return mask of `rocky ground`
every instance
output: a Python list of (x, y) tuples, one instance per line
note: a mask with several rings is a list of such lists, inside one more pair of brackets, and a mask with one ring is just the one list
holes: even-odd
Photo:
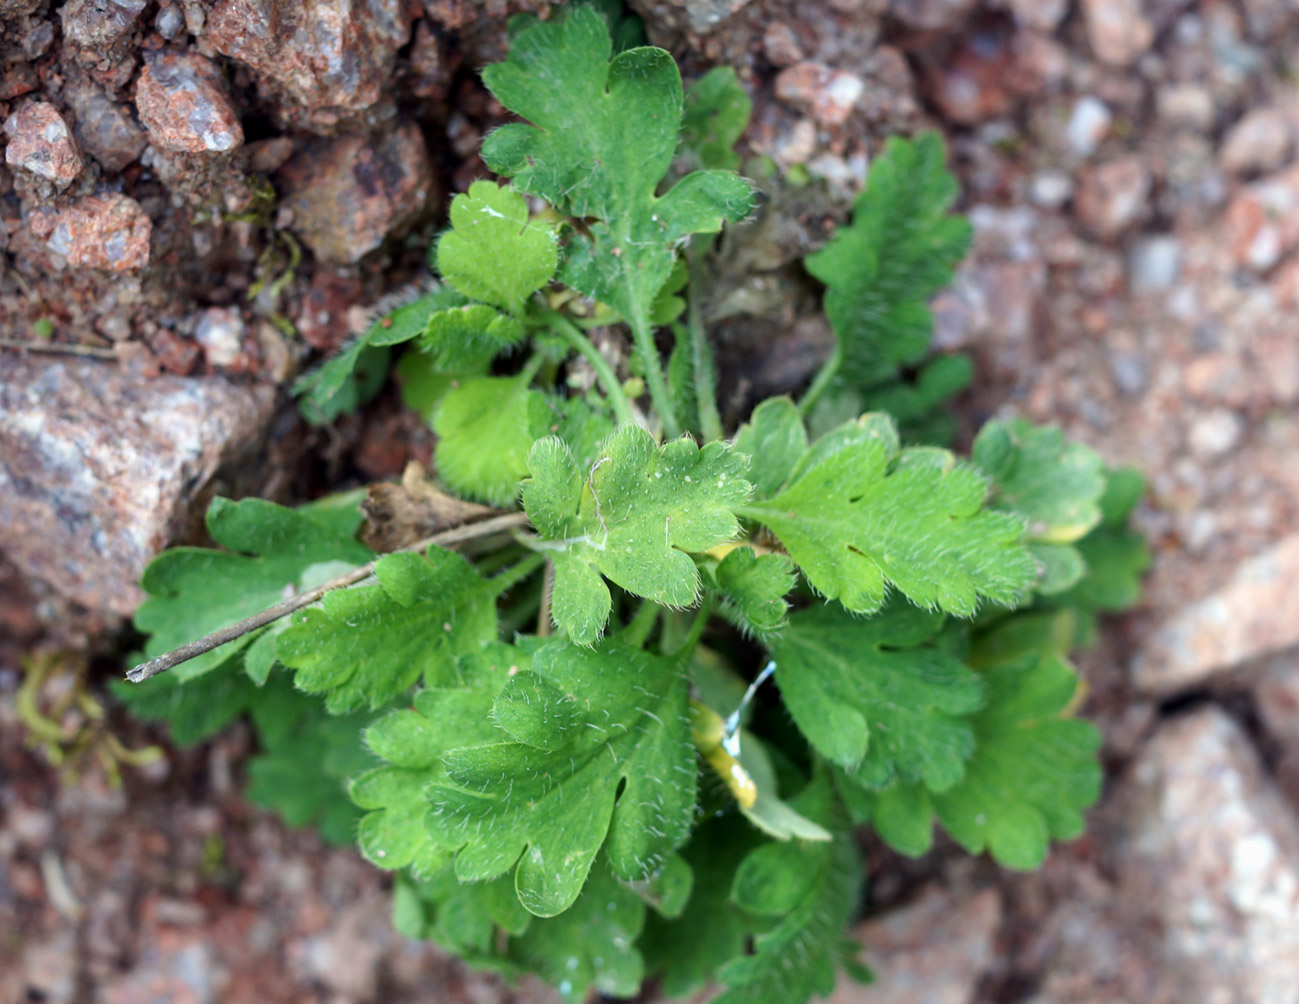
[[(1293, 1004), (1299, 996), (1299, 580), (1299, 381), (1299, 2), (1263, 0), (633, 0), (654, 41), (674, 50), (689, 76), (721, 61), (736, 67), (755, 101), (745, 148), (820, 181), (772, 199), (775, 236), (736, 295), (755, 316), (719, 328), (732, 408), (810, 373), (826, 337), (790, 265), (823, 237), (886, 135), (932, 125), (945, 133), (977, 234), (975, 251), (937, 307), (939, 344), (975, 354), (981, 380), (960, 405), (967, 428), (1000, 411), (1058, 423), (1115, 462), (1139, 465), (1151, 486), (1139, 518), (1157, 553), (1145, 604), (1082, 660), (1092, 690), (1087, 711), (1105, 730), (1109, 784), (1085, 839), (1058, 849), (1042, 873), (1017, 877), (943, 847), (917, 865), (868, 846), (872, 913), (859, 932), (880, 982), (836, 994), (845, 1002)], [(0, 352), (0, 1001), (67, 1002), (545, 1000), (542, 987), (510, 989), (389, 932), (381, 878), (348, 852), (330, 850), (238, 801), (243, 732), (126, 774), (116, 790), (94, 769), (66, 783), (22, 742), (16, 716), (19, 654), (37, 649), (90, 654), (92, 692), (107, 673), (142, 564), (164, 543), (187, 536), (212, 492), (298, 499), (323, 486), (388, 476), (429, 451), (426, 437), (388, 398), (332, 429), (307, 429), (284, 403), (283, 385), (311, 351), (328, 351), (366, 323), (366, 308), (415, 274), (446, 197), (481, 171), (473, 151), (497, 112), (473, 71), (500, 53), (506, 0), (377, 0), (355, 5), (244, 0), (0, 0), (0, 343), (29, 342), (75, 354)], [(116, 720), (112, 730), (131, 748), (156, 737)]]

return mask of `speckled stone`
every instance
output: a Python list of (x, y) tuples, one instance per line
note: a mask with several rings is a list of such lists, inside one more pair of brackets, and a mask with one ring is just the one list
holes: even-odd
[(139, 157), (147, 143), (147, 134), (136, 121), (127, 105), (115, 101), (91, 87), (74, 92), (70, 99), (75, 111), (75, 134), (83, 149), (108, 171), (121, 171)]
[(417, 215), (435, 194), (427, 150), (418, 127), (409, 123), (382, 137), (349, 136), (312, 141), (301, 148), (279, 172), (287, 191), (283, 204), (293, 213), (291, 227), (323, 262), (338, 264), (354, 263), (379, 246), (386, 237)]
[(37, 101), (26, 104), (4, 121), (3, 130), (9, 138), (5, 151), (7, 165), (51, 183), (60, 191), (69, 186), (81, 172), (83, 165), (76, 143), (62, 117), (54, 106), (46, 102)]
[(292, 107), (284, 109), (296, 123), (321, 132), (332, 132), (339, 118), (370, 107), (382, 97), (384, 86), (393, 69), (397, 51), (410, 40), (411, 5), (399, 0), (371, 0), (362, 4), (330, 0), (217, 0), (210, 14), (207, 39), (218, 52), (246, 63), (258, 74), (264, 92), (281, 93)]
[(1134, 668), (1134, 679), (1139, 688), (1150, 693), (1167, 694), (1202, 685), (1206, 680), (1256, 658), (1282, 651), (1299, 643), (1299, 535), (1289, 536), (1239, 567), (1231, 578), (1211, 595), (1178, 611), (1154, 630)]
[(0, 352), (0, 536), (0, 549), (14, 565), (88, 608), (129, 615), (142, 597), (136, 583), (147, 562), (184, 526), (195, 497), (226, 458), (253, 445), (274, 404), (270, 388), (242, 388), (221, 379), (147, 378), (115, 364), (88, 360), (62, 360)]
[(241, 145), (244, 139), (243, 130), (220, 71), (209, 59), (197, 54), (172, 51), (146, 53), (145, 65), (136, 88), (137, 111), (153, 143), (168, 151), (190, 153), (225, 153)]
[(1210, 707), (1167, 723), (1141, 753), (1122, 786), (1123, 838), (1116, 852), (1120, 893), (1126, 903), (1124, 915), (1134, 926), (1144, 921), (1163, 933), (1164, 967), (1177, 984), (1176, 1001), (1293, 1004), (1299, 976), (1299, 822), (1264, 771), (1246, 733), (1223, 711)]
[(46, 208), (32, 214), (28, 224), (32, 232), (45, 243), (48, 249), (66, 259), (68, 265), (119, 272), (143, 267), (148, 264), (153, 224), (137, 202), (119, 193), (83, 197), (57, 209)]

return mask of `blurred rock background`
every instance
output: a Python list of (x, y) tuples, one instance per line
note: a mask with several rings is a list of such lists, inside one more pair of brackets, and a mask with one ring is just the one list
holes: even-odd
[[(1085, 712), (1105, 729), (1109, 785), (1086, 838), (1057, 850), (1039, 875), (1012, 875), (946, 847), (914, 863), (867, 842), (871, 912), (860, 931), (877, 985), (841, 987), (835, 1002), (1051, 1004), (1293, 1004), (1299, 997), (1299, 375), (1299, 2), (1283, 0), (631, 0), (652, 41), (674, 51), (688, 79), (721, 62), (736, 67), (755, 104), (741, 150), (776, 165), (767, 217), (738, 259), (748, 270), (731, 294), (748, 315), (717, 326), (730, 415), (808, 376), (829, 342), (798, 261), (841, 219), (884, 137), (929, 126), (944, 133), (976, 234), (975, 249), (938, 305), (938, 345), (977, 358), (976, 389), (959, 402), (966, 434), (994, 413), (1052, 422), (1150, 479), (1140, 521), (1157, 554), (1143, 610), (1115, 624), (1083, 662), (1092, 692)], [(501, 115), (476, 73), (503, 52), (506, 15), (545, 0), (0, 0), (0, 644), (0, 1000), (65, 1002), (492, 1001), (553, 999), (534, 983), (515, 990), (391, 933), (381, 875), (239, 801), (236, 779), (250, 739), (241, 729), (107, 786), (93, 770), (68, 785), (22, 744), (15, 708), (21, 654), (41, 648), (101, 658), (136, 601), (140, 569), (166, 543), (194, 538), (213, 492), (296, 500), (329, 485), (390, 476), (429, 453), (428, 436), (390, 394), (329, 428), (308, 428), (285, 398), (292, 375), (363, 328), (376, 301), (417, 277), (447, 199), (484, 172), (475, 150)]]

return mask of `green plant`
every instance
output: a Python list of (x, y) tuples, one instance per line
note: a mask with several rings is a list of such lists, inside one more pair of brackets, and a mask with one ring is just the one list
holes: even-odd
[[(483, 74), (501, 104), (525, 118), (488, 136), (483, 160), (511, 185), (480, 181), (456, 198), (433, 258), (443, 282), (392, 313), (301, 385), (322, 415), (356, 403), (356, 371), (369, 354), (409, 344), (398, 369), (408, 399), (437, 430), (437, 475), (454, 495), (499, 508), (471, 510), (417, 480), (405, 501), (425, 515), (459, 511), (414, 549), (377, 556), (355, 539), (362, 518), (353, 494), (290, 510), (255, 500), (213, 503), (207, 527), (223, 551), (183, 548), (163, 553), (147, 571), (137, 625), (150, 635), (137, 681), (200, 653), (165, 676), (118, 690), (140, 714), (170, 720), (179, 740), (194, 740), (249, 712), (266, 751), (250, 768), (255, 797), (335, 838), (356, 834), (365, 857), (396, 875), (394, 921), (405, 934), (433, 938), (479, 966), (540, 973), (577, 1001), (591, 989), (628, 997), (654, 974), (673, 996), (719, 980), (725, 1001), (799, 1002), (830, 990), (841, 964), (861, 975), (844, 930), (858, 908), (861, 873), (852, 826), (867, 823), (903, 854), (924, 853), (937, 821), (958, 844), (1018, 869), (1038, 866), (1052, 841), (1076, 837), (1100, 784), (1097, 730), (1072, 716), (1081, 688), (1067, 654), (1092, 636), (1094, 615), (1135, 601), (1146, 550), (1126, 525), (1142, 483), (1047, 427), (991, 421), (967, 460), (900, 436), (891, 405), (916, 437), (969, 369), (931, 352), (927, 300), (947, 279), (969, 240), (936, 136), (892, 140), (876, 161), (851, 222), (809, 260), (839, 344), (803, 400), (769, 399), (727, 440), (722, 430), (702, 309), (709, 261), (689, 239), (744, 220), (755, 209), (752, 186), (730, 169), (749, 106), (732, 73), (714, 70), (687, 96), (666, 52), (632, 47), (614, 57), (606, 18), (593, 8), (576, 7), (550, 21), (515, 20), (509, 58)], [(626, 328), (635, 352), (625, 379), (591, 337)], [(656, 336), (667, 328), (676, 342), (665, 369)], [(372, 521), (406, 519), (370, 506)]]

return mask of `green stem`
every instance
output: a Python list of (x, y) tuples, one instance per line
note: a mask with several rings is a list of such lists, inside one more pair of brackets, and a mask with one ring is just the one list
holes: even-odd
[(642, 647), (645, 643), (653, 629), (663, 608), (653, 601), (645, 600), (620, 634), (621, 639), (633, 647)]
[(701, 432), (705, 441), (721, 440), (724, 434), (716, 399), (716, 378), (714, 360), (704, 327), (698, 292), (701, 284), (701, 271), (696, 248), (692, 245), (687, 251), (690, 274), (688, 293), (688, 328), (691, 341), (693, 374)]
[(523, 383), (525, 387), (530, 384), (547, 360), (543, 353), (537, 352), (532, 355), (524, 366), (520, 371), (517, 378)]
[(556, 311), (547, 311), (541, 316), (561, 337), (591, 365), (608, 397), (620, 425), (634, 423), (635, 419), (629, 402), (611, 366), (581, 330), (569, 319)]
[(490, 581), (495, 595), (500, 596), (519, 582), (525, 579), (538, 569), (546, 561), (546, 555), (539, 553), (533, 553), (522, 559), (517, 563), (494, 577)]
[(800, 400), (798, 406), (800, 416), (806, 417), (812, 406), (837, 375), (842, 363), (842, 350), (837, 344), (830, 356), (823, 365), (806, 392)]
[(645, 379), (653, 405), (660, 419), (664, 438), (671, 440), (679, 437), (682, 430), (665, 381), (653, 333), (646, 317), (629, 317), (628, 322), (632, 331), (634, 344), (640, 357)]
[(697, 610), (684, 640), (680, 647), (670, 656), (675, 660), (680, 660), (689, 656), (693, 651), (700, 641), (714, 608), (714, 596), (706, 592)]

